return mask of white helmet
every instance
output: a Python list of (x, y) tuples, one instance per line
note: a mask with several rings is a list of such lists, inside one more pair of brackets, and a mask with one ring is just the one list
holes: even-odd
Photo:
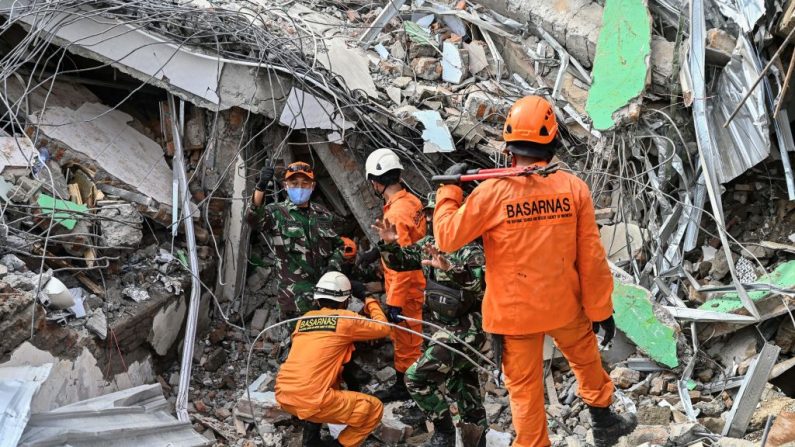
[(396, 169), (403, 170), (403, 167), (398, 156), (397, 156), (393, 150), (386, 148), (381, 148), (370, 153), (366, 161), (366, 176), (368, 180), (372, 176), (380, 176), (389, 171)]
[(314, 290), (314, 299), (326, 299), (338, 302), (343, 302), (350, 297), (351, 291), (351, 284), (349, 280), (343, 273), (332, 271), (324, 274), (317, 283)]

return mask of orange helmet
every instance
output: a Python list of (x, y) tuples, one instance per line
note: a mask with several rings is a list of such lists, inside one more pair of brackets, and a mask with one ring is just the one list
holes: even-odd
[(346, 260), (350, 260), (355, 259), (357, 252), (357, 247), (355, 242), (351, 239), (343, 236), (341, 239), (343, 242), (343, 256)]
[(552, 142), (557, 134), (558, 126), (552, 106), (547, 100), (539, 96), (526, 96), (515, 102), (508, 114), (504, 127), (503, 135), (505, 143), (516, 142), (527, 142), (541, 144), (548, 144)]

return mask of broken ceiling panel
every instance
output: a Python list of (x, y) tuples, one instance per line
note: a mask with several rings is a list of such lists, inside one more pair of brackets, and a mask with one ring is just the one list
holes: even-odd
[(438, 111), (418, 111), (411, 114), (421, 122), (424, 127), (422, 137), (425, 142), (423, 150), (424, 153), (447, 152), (451, 152), (455, 150), (455, 146), (450, 132)]
[(61, 107), (48, 107), (41, 115), (32, 114), (28, 117), (49, 138), (57, 140), (72, 149), (94, 160), (97, 165), (114, 177), (136, 189), (140, 193), (152, 198), (162, 204), (170, 206), (172, 201), (172, 171), (166, 163), (161, 146), (127, 124), (133, 120), (131, 116), (118, 110), (97, 103), (86, 103), (77, 110)]
[(719, 76), (713, 93), (709, 97), (707, 110), (709, 119), (710, 132), (713, 136), (718, 153), (713, 155), (715, 163), (715, 169), (719, 183), (727, 183), (768, 157), (770, 152), (769, 122), (766, 109), (764, 91), (761, 87), (753, 90), (752, 94), (726, 128), (723, 125), (741, 100), (748, 88), (759, 77), (759, 71), (754, 63), (751, 44), (745, 36), (738, 37), (737, 45), (730, 61)]
[(602, 19), (602, 26), (599, 36), (592, 75), (593, 83), (589, 92), (586, 110), (596, 129), (603, 130), (611, 128), (621, 121), (615, 114), (628, 107), (629, 103), (639, 99), (646, 87), (649, 76), (651, 41), (651, 18), (644, 0), (607, 0)]
[(322, 98), (316, 96), (297, 88), (293, 88), (290, 93), (282, 111), (280, 118), (280, 124), (287, 126), (293, 129), (322, 129), (340, 131), (338, 130), (348, 129), (354, 126), (353, 121), (347, 121), (339, 109), (329, 102)]
[(642, 287), (615, 281), (612, 295), (616, 325), (643, 352), (659, 363), (675, 369), (679, 364), (679, 360), (677, 356), (677, 340), (680, 329), (672, 316), (663, 307), (652, 302), (650, 292)]

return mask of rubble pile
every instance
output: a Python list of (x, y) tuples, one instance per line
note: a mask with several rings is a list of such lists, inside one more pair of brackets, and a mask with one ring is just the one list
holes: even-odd
[[(404, 160), (406, 185), (420, 197), (434, 190), (429, 177), (462, 160), (474, 167), (504, 167), (510, 162), (503, 150), (502, 124), (513, 101), (529, 94), (545, 96), (556, 104), (562, 145), (555, 161), (585, 180), (591, 188), (599, 230), (616, 280), (613, 298), (619, 334), (602, 356), (617, 389), (615, 408), (637, 414), (640, 425), (621, 445), (759, 445), (778, 446), (793, 442), (795, 354), (795, 182), (789, 157), (795, 146), (790, 128), (794, 1), (528, 0), (337, 2), (306, 0), (284, 4), (250, 1), (98, 2), (28, 0), (21, 2), (0, 1), (4, 113), (0, 133), (0, 327), (0, 368), (29, 368), (40, 396), (62, 379), (43, 365), (67, 362), (103, 384), (44, 403), (29, 400), (35, 414), (157, 380), (180, 421), (217, 445), (300, 445), (300, 425), (275, 405), (274, 377), (289, 347), (289, 329), (283, 326), (262, 332), (278, 322), (273, 252), (256, 241), (243, 216), (260, 166), (311, 160), (319, 178), (316, 199), (340, 217), (338, 224), (365, 249), (378, 241), (371, 227), (382, 207), (364, 178), (363, 161), (377, 147), (393, 147)], [(590, 420), (569, 367), (550, 343), (545, 353), (545, 385), (553, 446), (591, 444)], [(414, 403), (389, 405), (381, 426), (366, 445), (423, 445), (430, 431)], [(484, 373), (490, 446), (505, 445), (513, 430), (506, 389)], [(371, 393), (394, 380), (389, 343), (358, 346), (355, 361), (365, 372), (364, 389)], [(53, 61), (69, 59), (69, 69)]]

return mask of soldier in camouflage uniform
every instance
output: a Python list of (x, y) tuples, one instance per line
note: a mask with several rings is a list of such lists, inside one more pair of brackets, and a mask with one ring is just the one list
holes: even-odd
[(343, 242), (334, 230), (334, 217), (328, 210), (309, 200), (315, 185), (314, 172), (306, 162), (294, 162), (285, 169), (284, 184), (288, 197), (286, 201), (264, 205), (266, 187), (274, 175), (274, 168), (266, 166), (262, 169), (249, 211), (249, 221), (260, 234), (269, 251), (275, 254), (277, 275), (279, 282), (278, 304), (283, 319), (300, 315), (312, 309), (313, 301), (313, 288), (322, 275), (328, 271), (338, 271), (342, 269), (343, 257), (342, 250)]
[[(485, 287), (484, 257), (482, 247), (474, 242), (449, 255), (442, 255), (434, 246), (434, 239), (431, 233), (413, 245), (401, 248), (394, 240), (390, 230), (384, 222), (378, 227), (382, 240), (379, 245), (382, 258), (387, 266), (397, 271), (423, 269), (428, 283), (426, 302), (436, 323), (445, 327), (448, 331), (474, 348), (482, 351), (486, 339), (481, 327), (480, 305)], [(437, 344), (432, 344), (426, 348), (422, 355), (407, 371), (405, 377), (406, 385), (412, 397), (428, 418), (434, 422), (434, 435), (428, 446), (454, 446), (455, 431), (449, 409), (450, 401), (455, 401), (463, 422), (487, 427), (486, 415), (476, 367), (464, 358)], [(461, 296), (461, 301), (452, 307), (435, 308), (432, 290), (440, 286), (452, 289), (447, 291)], [(445, 332), (437, 331), (432, 338), (464, 352), (469, 350)], [(426, 207), (426, 218), (430, 221), (434, 205), (434, 195), (430, 195)], [(425, 259), (425, 254), (430, 255), (432, 259)]]

